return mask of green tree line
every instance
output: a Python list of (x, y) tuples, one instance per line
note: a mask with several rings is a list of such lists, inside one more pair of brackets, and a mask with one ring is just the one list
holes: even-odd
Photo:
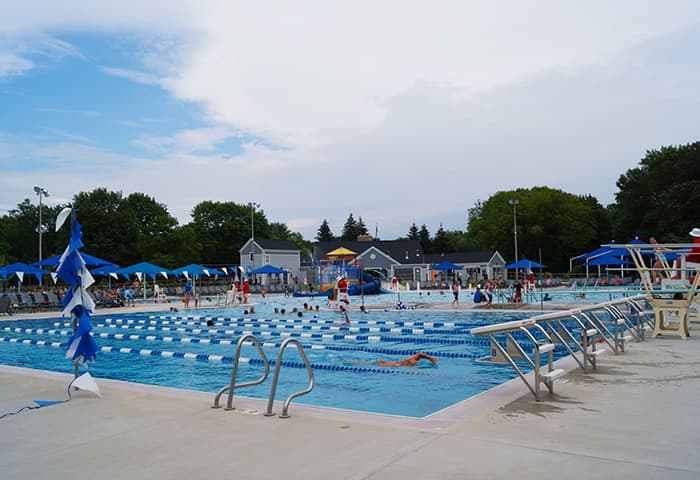
[[(426, 254), (476, 250), (497, 250), (510, 262), (514, 257), (514, 233), (512, 200), (517, 200), (516, 211), (519, 256), (542, 261), (554, 271), (561, 272), (568, 270), (568, 259), (613, 240), (623, 244), (636, 237), (645, 240), (652, 235), (663, 242), (687, 241), (689, 229), (700, 224), (697, 208), (700, 203), (700, 142), (679, 146), (670, 146), (648, 151), (636, 167), (620, 175), (614, 202), (604, 207), (594, 196), (573, 194), (543, 186), (496, 192), (484, 201), (479, 201), (469, 210), (465, 231), (445, 231), (441, 225), (432, 235), (425, 224), (418, 227), (414, 221), (407, 229), (406, 238), (419, 240)], [(239, 256), (238, 251), (251, 235), (251, 206), (232, 202), (203, 201), (192, 208), (192, 222), (180, 226), (164, 205), (151, 196), (141, 193), (124, 194), (100, 188), (76, 194), (72, 201), (82, 225), (87, 252), (125, 266), (145, 259), (170, 268), (192, 263), (219, 265), (235, 263)], [(38, 258), (38, 206), (26, 199), (0, 218), (0, 265), (18, 261), (30, 263)], [(252, 210), (256, 237), (290, 240), (308, 255), (312, 243), (282, 223), (270, 222), (262, 210)], [(42, 206), (43, 233), (42, 257), (61, 252), (67, 243), (67, 228), (55, 233), (53, 227), (56, 216), (65, 205)], [(351, 240), (370, 233), (362, 217), (350, 213), (339, 235), (334, 235), (326, 219), (321, 223), (314, 241)]]

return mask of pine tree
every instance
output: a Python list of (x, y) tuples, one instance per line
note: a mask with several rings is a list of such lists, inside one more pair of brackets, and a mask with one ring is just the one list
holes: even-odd
[(335, 238), (326, 219), (324, 219), (321, 225), (318, 230), (316, 237), (316, 241), (320, 242), (333, 241)]
[(444, 253), (449, 252), (452, 250), (450, 246), (448, 237), (446, 232), (441, 224), (434, 238), (432, 243), (432, 247), (435, 253)]
[(368, 229), (367, 228), (361, 216), (359, 218), (358, 216), (357, 227), (358, 235), (356, 235), (356, 237), (360, 235), (369, 235)]
[(350, 213), (349, 216), (344, 225), (341, 237), (341, 240), (354, 241), (357, 239), (358, 233), (358, 223), (354, 218), (352, 213)]
[(419, 239), (424, 252), (428, 253), (432, 252), (431, 245), (430, 234), (425, 224), (423, 224), (418, 234)]
[(419, 238), (419, 230), (415, 223), (415, 221), (409, 229), (407, 238), (411, 240), (418, 240)]

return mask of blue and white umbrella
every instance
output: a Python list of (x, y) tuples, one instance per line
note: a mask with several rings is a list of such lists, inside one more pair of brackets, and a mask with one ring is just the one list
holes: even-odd
[(70, 286), (62, 301), (64, 306), (62, 316), (71, 315), (74, 327), (74, 332), (68, 343), (66, 358), (70, 358), (76, 365), (86, 366), (95, 359), (98, 348), (91, 334), (92, 326), (89, 316), (95, 311), (95, 303), (88, 293), (87, 288), (93, 284), (94, 280), (79, 250), (83, 247), (81, 227), (76, 218), (74, 209), (70, 208), (65, 208), (57, 217), (56, 230), (60, 228), (70, 214), (71, 220), (71, 234), (69, 244), (59, 261), (56, 275)]

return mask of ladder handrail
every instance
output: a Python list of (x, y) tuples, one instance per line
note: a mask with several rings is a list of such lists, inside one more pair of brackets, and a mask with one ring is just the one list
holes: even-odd
[(265, 416), (270, 416), (274, 415), (272, 409), (281, 366), (283, 353), (289, 343), (294, 344), (300, 354), (309, 375), (309, 383), (306, 389), (290, 394), (284, 402), (282, 414), (279, 415), (280, 418), (289, 418), (288, 411), (289, 405), (294, 398), (307, 394), (313, 390), (315, 382), (313, 372), (302, 345), (297, 339), (291, 338), (287, 338), (280, 346), (276, 362), (275, 371), (273, 378)]
[[(224, 392), (229, 391), (226, 410), (230, 410), (234, 409), (232, 404), (234, 391), (237, 388), (241, 388), (256, 385), (261, 383), (266, 379), (269, 374), (270, 367), (269, 362), (257, 338), (252, 334), (246, 334), (241, 337), (237, 343), (230, 384), (220, 389), (216, 395), (214, 401), (212, 408), (220, 408), (219, 401), (221, 396)], [(265, 370), (262, 376), (258, 379), (254, 381), (246, 382), (236, 385), (235, 382), (237, 375), (241, 350), (244, 343), (248, 339), (252, 340), (263, 361), (265, 366)]]

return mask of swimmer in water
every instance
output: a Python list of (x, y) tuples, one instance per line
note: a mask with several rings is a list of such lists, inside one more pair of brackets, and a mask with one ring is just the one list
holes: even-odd
[(434, 364), (438, 362), (437, 358), (431, 356), (423, 352), (420, 352), (410, 357), (402, 360), (396, 361), (392, 361), (380, 360), (374, 364), (379, 366), (398, 367), (408, 367), (417, 366), (420, 362), (421, 359), (426, 359), (430, 361)]

